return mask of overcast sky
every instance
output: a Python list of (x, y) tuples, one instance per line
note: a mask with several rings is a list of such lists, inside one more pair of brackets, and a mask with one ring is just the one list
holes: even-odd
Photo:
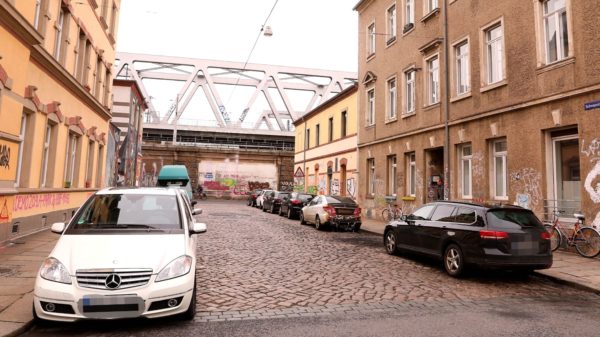
[[(122, 0), (116, 51), (241, 62), (246, 61), (262, 26), (274, 5), (274, 0)], [(256, 47), (250, 57), (249, 63), (255, 63), (357, 72), (357, 13), (351, 9), (359, 0), (279, 0), (266, 24), (273, 29), (273, 37), (260, 36)]]

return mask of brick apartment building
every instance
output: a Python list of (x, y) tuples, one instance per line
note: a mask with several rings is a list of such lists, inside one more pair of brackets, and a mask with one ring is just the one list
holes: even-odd
[(362, 0), (354, 8), (359, 14), (359, 88), (358, 92), (359, 130), (359, 201), (369, 210), (379, 209), (385, 205), (385, 196), (394, 196), (412, 207), (443, 197), (455, 200), (518, 204), (532, 209), (542, 218), (553, 208), (565, 210), (565, 218), (581, 208), (590, 223), (600, 224), (600, 65), (600, 7), (596, 0), (513, 0), (497, 1), (451, 0)]

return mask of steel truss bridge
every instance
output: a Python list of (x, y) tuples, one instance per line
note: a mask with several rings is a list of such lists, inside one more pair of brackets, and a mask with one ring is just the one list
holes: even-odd
[(273, 148), (293, 147), (293, 122), (333, 96), (356, 82), (357, 73), (280, 66), (177, 57), (127, 53), (116, 53), (116, 79), (135, 80), (149, 108), (144, 121), (144, 140), (152, 142), (168, 142), (194, 144), (221, 144), (231, 146), (241, 146)]

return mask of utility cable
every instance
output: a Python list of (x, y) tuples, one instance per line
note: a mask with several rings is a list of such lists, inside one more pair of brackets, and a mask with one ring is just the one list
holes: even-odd
[[(246, 60), (242, 69), (241, 72), (245, 71), (246, 68), (252, 55), (254, 50), (256, 47), (261, 35), (262, 35), (265, 27), (277, 4), (279, 0), (275, 0), (275, 1), (259, 32), (251, 49)], [(238, 74), (238, 77), (234, 86), (231, 92), (227, 101), (227, 105), (228, 105), (236, 88), (239, 84), (240, 79), (242, 74)]]

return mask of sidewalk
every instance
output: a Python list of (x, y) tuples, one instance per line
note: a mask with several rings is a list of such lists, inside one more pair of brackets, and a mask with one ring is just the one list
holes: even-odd
[[(46, 230), (15, 240), (7, 246), (0, 247), (0, 337), (15, 336), (20, 334), (27, 330), (32, 322), (32, 314), (33, 288), (38, 269), (42, 262), (52, 249), (59, 236)], [(554, 262), (552, 268), (535, 272), (558, 282), (593, 292), (600, 293), (600, 258), (586, 259), (576, 254), (559, 250), (554, 253)], [(363, 219), (362, 230), (376, 234), (382, 235), (385, 227), (385, 222), (369, 219)]]

